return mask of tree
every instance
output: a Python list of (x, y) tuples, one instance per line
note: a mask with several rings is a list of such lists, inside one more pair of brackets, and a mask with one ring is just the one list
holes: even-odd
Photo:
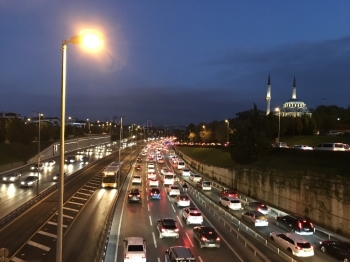
[(238, 126), (237, 124), (236, 129), (232, 136), (231, 156), (234, 161), (238, 163), (247, 164), (255, 161), (259, 159), (262, 154), (265, 154), (269, 147), (270, 143), (265, 131), (264, 117), (261, 117), (255, 104), (254, 105), (253, 114), (249, 116), (248, 121), (242, 121)]
[(27, 136), (25, 131), (26, 131), (25, 123), (19, 118), (15, 117), (17, 118), (12, 118), (7, 121), (5, 126), (7, 135), (7, 140), (11, 143), (18, 143), (27, 142)]

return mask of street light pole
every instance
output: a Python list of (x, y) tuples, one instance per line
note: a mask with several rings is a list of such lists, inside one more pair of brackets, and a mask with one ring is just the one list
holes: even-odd
[(119, 195), (120, 185), (120, 181), (121, 169), (122, 171), (121, 167), (120, 162), (121, 164), (121, 151), (122, 135), (122, 116), (120, 119), (120, 134), (119, 149), (119, 157), (118, 155), (119, 168), (120, 172), (119, 170), (118, 181), (118, 186), (117, 184), (118, 189), (118, 193)]
[(229, 141), (229, 121), (227, 118), (225, 121), (227, 124), (227, 144)]
[(277, 108), (274, 110), (278, 112), (279, 119), (278, 132), (278, 144), (280, 141), (280, 113), (281, 113), (279, 108)]
[(79, 35), (72, 37), (68, 40), (62, 40), (62, 62), (61, 85), (61, 109), (60, 142), (60, 157), (59, 164), (58, 199), (57, 224), (57, 232), (56, 255), (56, 262), (62, 262), (63, 230), (63, 209), (64, 187), (64, 167), (65, 145), (65, 128), (66, 94), (66, 78), (67, 48), (67, 44), (84, 44), (88, 48), (92, 49), (93, 48), (97, 49), (101, 44), (101, 40), (96, 34), (88, 33), (84, 35)]

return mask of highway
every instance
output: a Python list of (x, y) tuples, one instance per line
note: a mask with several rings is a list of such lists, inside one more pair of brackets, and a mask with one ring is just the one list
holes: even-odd
[[(260, 261), (243, 243), (235, 239), (223, 224), (196, 199), (190, 190), (188, 194), (191, 199), (191, 206), (197, 206), (204, 216), (204, 224), (215, 228), (221, 239), (221, 248), (200, 248), (193, 236), (192, 230), (195, 225), (186, 225), (181, 217), (181, 209), (174, 204), (174, 197), (168, 197), (161, 181), (159, 185), (161, 192), (161, 200), (148, 200), (148, 187), (145, 156), (142, 165), (143, 171), (136, 174), (142, 174), (143, 185), (132, 185), (130, 179), (135, 171), (132, 167), (130, 175), (127, 172), (137, 155), (139, 149), (138, 148), (122, 150), (122, 160), (124, 161), (123, 176), (127, 176), (118, 200), (110, 237), (105, 262), (123, 261), (123, 239), (132, 236), (141, 236), (147, 240), (147, 261), (164, 261), (164, 253), (167, 248), (174, 245), (184, 245), (189, 247), (199, 262), (210, 261)], [(97, 245), (100, 240), (101, 232), (107, 214), (117, 191), (113, 189), (100, 189), (101, 176), (99, 172), (112, 161), (117, 161), (116, 154), (108, 155), (98, 148), (97, 154), (89, 154), (90, 161), (100, 159), (82, 169), (79, 162), (69, 165), (68, 174), (74, 176), (65, 184), (65, 221), (63, 252), (64, 261), (93, 261), (97, 251)], [(0, 247), (8, 248), (13, 261), (40, 261), (49, 262), (55, 260), (56, 211), (57, 207), (57, 193), (53, 193), (45, 199), (31, 208), (24, 214), (10, 224), (0, 230)], [(36, 188), (25, 189), (20, 187), (17, 182), (12, 184), (0, 184), (7, 190), (14, 188), (15, 194), (5, 191), (5, 201), (0, 203), (2, 215), (32, 197), (36, 194)], [(159, 238), (156, 223), (158, 219), (167, 217), (174, 218), (177, 222), (180, 232), (180, 238)], [(301, 258), (302, 261), (319, 262), (329, 262), (338, 261), (317, 249), (322, 238), (318, 234), (310, 236), (302, 236), (313, 244), (315, 251), (315, 257)], [(59, 172), (57, 165), (41, 173), (40, 188), (41, 190), (54, 184), (51, 177)], [(127, 192), (132, 186), (141, 189), (142, 204), (127, 202)], [(255, 228), (268, 238), (270, 232), (276, 231), (285, 232), (276, 226), (274, 216), (268, 216), (269, 226), (265, 228)], [(260, 243), (256, 242), (256, 246), (266, 254), (271, 261), (283, 261), (277, 255)], [(211, 191), (202, 192), (215, 202), (219, 202), (219, 190), (213, 187)], [(165, 164), (156, 164), (157, 179), (161, 180), (160, 168), (166, 166), (171, 167), (167, 157)], [(22, 172), (22, 176), (32, 175), (27, 166)], [(244, 210), (239, 211), (229, 211), (239, 218)], [(177, 176), (182, 179), (181, 173), (176, 170)], [(186, 178), (187, 182), (195, 187), (194, 183)], [(248, 239), (253, 237), (245, 234)], [(167, 156), (164, 150), (162, 154)]]

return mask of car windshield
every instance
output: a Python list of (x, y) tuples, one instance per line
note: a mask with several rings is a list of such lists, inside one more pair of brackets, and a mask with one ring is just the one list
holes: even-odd
[(107, 177), (103, 177), (103, 182), (108, 183), (112, 183), (116, 181), (116, 178), (113, 176), (105, 176)]
[(191, 212), (190, 215), (193, 216), (201, 216), (201, 213), (195, 212)]
[(153, 190), (150, 192), (158, 194), (161, 192), (158, 190)]
[(176, 228), (176, 224), (174, 220), (170, 219), (164, 219), (163, 221), (163, 225), (168, 228)]
[(173, 190), (177, 190), (180, 189), (176, 186), (172, 186), (171, 189)]
[(266, 217), (262, 215), (259, 215), (255, 217), (257, 218), (255, 219), (260, 220), (266, 220)]
[(204, 184), (202, 185), (206, 186), (210, 186), (211, 184), (211, 183), (207, 181), (202, 183)]
[(139, 179), (140, 179), (140, 176), (134, 176), (134, 178)]
[(297, 246), (301, 248), (311, 248), (311, 246), (309, 242), (304, 242), (306, 243), (297, 243)]
[(239, 203), (241, 202), (237, 199), (231, 199), (230, 202), (233, 203)]
[(173, 175), (165, 175), (165, 179), (173, 179)]
[(131, 252), (139, 251), (143, 251), (143, 245), (129, 245), (128, 247), (128, 251), (133, 251)]

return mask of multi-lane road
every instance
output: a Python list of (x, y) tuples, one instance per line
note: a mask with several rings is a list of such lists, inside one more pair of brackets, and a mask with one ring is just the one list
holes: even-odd
[[(193, 237), (193, 225), (186, 225), (181, 217), (181, 209), (174, 202), (174, 197), (169, 197), (161, 181), (160, 168), (166, 166), (171, 167), (165, 151), (161, 151), (166, 160), (164, 164), (156, 164), (156, 172), (161, 192), (161, 200), (152, 200), (148, 198), (149, 187), (146, 173), (146, 162), (143, 156), (143, 171), (137, 173), (142, 175), (142, 185), (131, 185), (131, 179), (134, 169), (127, 175), (127, 170), (132, 166), (140, 148), (123, 150), (122, 159), (124, 163), (123, 175), (126, 179), (118, 199), (106, 255), (106, 262), (123, 261), (124, 253), (124, 239), (133, 236), (139, 236), (147, 239), (147, 261), (164, 261), (165, 250), (171, 246), (180, 245), (189, 246), (198, 261), (261, 261), (230, 233), (224, 225), (195, 198), (191, 191), (187, 192), (191, 199), (191, 206), (195, 206), (203, 213), (205, 225), (214, 227), (221, 237), (221, 248), (200, 248), (197, 242)], [(101, 178), (100, 171), (111, 162), (117, 160), (116, 153), (101, 159), (104, 153), (99, 148), (95, 154), (89, 155), (90, 164), (82, 170), (79, 161), (67, 167), (68, 176), (72, 176), (65, 186), (65, 221), (63, 251), (64, 261), (93, 261), (96, 254), (106, 216), (117, 193), (116, 189), (100, 189)], [(12, 223), (0, 229), (0, 248), (4, 247), (9, 249), (13, 261), (55, 261), (55, 246), (57, 198), (56, 192), (52, 194), (31, 208)], [(36, 188), (21, 188), (17, 182), (12, 184), (1, 184), (0, 217), (32, 198), (36, 193)], [(180, 234), (179, 238), (160, 238), (156, 226), (157, 219), (168, 217), (177, 220)], [(315, 247), (315, 256), (301, 260), (313, 262), (337, 261), (318, 250), (319, 242), (323, 239), (318, 234), (304, 237)], [(42, 190), (54, 184), (51, 177), (58, 173), (58, 166), (53, 166), (51, 170), (47, 169), (40, 173), (40, 189)], [(142, 203), (127, 203), (127, 192), (132, 187), (141, 189)], [(271, 231), (284, 231), (276, 226), (274, 217), (268, 216), (269, 226), (265, 228), (256, 228), (268, 238)], [(278, 256), (274, 254), (267, 248), (262, 246), (260, 250), (272, 261), (283, 261)], [(219, 190), (212, 187), (212, 191), (202, 192), (208, 197), (218, 204)], [(22, 178), (29, 175), (33, 175), (26, 166), (22, 171)], [(242, 211), (229, 211), (238, 217), (242, 215)], [(176, 171), (179, 178), (183, 179), (180, 172)], [(195, 186), (191, 181), (186, 181)]]

